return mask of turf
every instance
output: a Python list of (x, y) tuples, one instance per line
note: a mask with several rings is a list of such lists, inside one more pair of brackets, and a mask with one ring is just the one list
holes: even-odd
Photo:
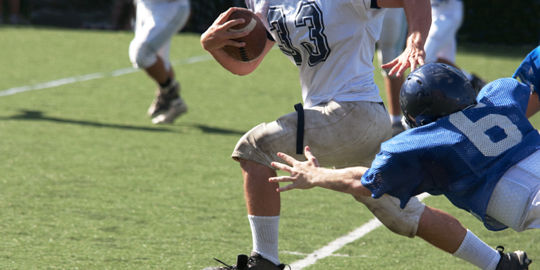
[[(119, 76), (112, 76), (0, 97), (0, 269), (200, 269), (215, 264), (212, 256), (233, 263), (237, 254), (249, 252), (251, 245), (249, 226), (245, 212), (239, 166), (229, 158), (232, 148), (243, 133), (259, 123), (270, 121), (293, 110), (293, 105), (301, 100), (296, 68), (277, 50), (273, 50), (255, 73), (242, 77), (229, 74), (200, 48), (198, 35), (183, 33), (174, 37), (170, 53), (190, 111), (173, 125), (153, 126), (145, 113), (154, 93), (154, 84), (140, 71)], [(132, 36), (131, 32), (79, 31), (56, 29), (2, 27), (0, 31), (0, 91), (81, 75), (110, 72), (130, 66), (127, 51)], [(370, 220), (372, 215), (349, 196), (325, 190), (314, 189), (309, 191), (295, 191), (283, 194), (280, 247), (282, 261), (292, 263)], [(337, 251), (339, 255), (322, 259), (307, 269), (475, 269), (463, 262), (428, 245), (420, 240), (395, 236), (384, 228), (380, 228)], [(507, 47), (491, 45), (468, 45), (459, 47), (457, 63), (489, 80), (510, 75), (523, 57), (533, 46)], [(492, 246), (503, 244), (509, 249), (525, 249), (533, 259), (540, 258), (540, 237), (537, 232), (516, 233), (511, 231), (489, 232), (469, 214), (454, 208), (442, 197), (429, 197), (427, 203), (453, 213), (465, 224)], [(378, 69), (375, 74), (378, 85), (383, 86)], [(536, 127), (540, 127), (539, 115), (533, 118)]]

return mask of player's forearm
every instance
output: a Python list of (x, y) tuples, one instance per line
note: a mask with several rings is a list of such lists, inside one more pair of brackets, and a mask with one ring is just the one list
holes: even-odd
[(370, 196), (371, 194), (370, 190), (361, 185), (361, 180), (362, 176), (368, 169), (364, 167), (349, 167), (351, 168), (337, 169), (331, 169), (321, 168), (317, 175), (318, 175), (317, 179), (314, 179), (313, 184), (320, 187), (357, 196)]
[(428, 35), (431, 24), (431, 5), (429, 0), (407, 0), (403, 2), (403, 6), (407, 19), (409, 35), (407, 41), (407, 46), (411, 45), (423, 49), (426, 40)]

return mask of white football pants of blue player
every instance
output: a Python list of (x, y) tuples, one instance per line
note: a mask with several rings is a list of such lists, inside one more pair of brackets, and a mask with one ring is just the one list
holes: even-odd
[(129, 52), (130, 59), (135, 67), (144, 68), (149, 67), (157, 61), (157, 55), (161, 56), (167, 70), (170, 68), (169, 54), (171, 38), (185, 25), (189, 17), (190, 11), (190, 5), (189, 0), (137, 0), (135, 31), (135, 36), (130, 45)]
[(536, 229), (540, 228), (540, 150), (537, 151), (508, 170), (501, 178), (495, 188), (489, 201), (486, 213), (489, 216), (504, 224), (518, 232), (529, 229)]
[(426, 51), (425, 63), (429, 63), (436, 62), (439, 57), (451, 62), (455, 62), (457, 47), (456, 34), (462, 24), (463, 16), (463, 4), (461, 0), (454, 0), (438, 1), (432, 0), (432, 5), (431, 9), (432, 13), (432, 23), (425, 45), (425, 53)]

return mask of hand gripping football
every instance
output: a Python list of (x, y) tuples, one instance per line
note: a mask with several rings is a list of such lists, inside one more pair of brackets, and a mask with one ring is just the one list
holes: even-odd
[(257, 59), (263, 51), (265, 46), (267, 37), (266, 34), (266, 30), (261, 20), (250, 10), (242, 8), (237, 10), (230, 14), (228, 20), (244, 18), (244, 23), (235, 26), (230, 28), (229, 31), (238, 32), (251, 31), (248, 35), (234, 40), (238, 41), (245, 42), (246, 46), (242, 47), (224, 46), (223, 48), (226, 53), (235, 59), (245, 62), (249, 62)]

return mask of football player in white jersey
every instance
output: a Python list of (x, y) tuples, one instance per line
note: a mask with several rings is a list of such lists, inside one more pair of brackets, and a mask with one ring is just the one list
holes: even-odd
[[(290, 165), (271, 163), (274, 167), (288, 172), (292, 175), (270, 178), (270, 182), (293, 182), (278, 190), (305, 189), (317, 186), (351, 194), (356, 198), (364, 196), (378, 197), (385, 193), (400, 198), (402, 208), (411, 196), (424, 192), (428, 192), (437, 195), (443, 194), (456, 206), (470, 212), (483, 221), (489, 230), (500, 230), (509, 227), (519, 232), (528, 229), (540, 229), (540, 135), (526, 118), (540, 110), (540, 47), (536, 47), (524, 60), (514, 75), (524, 83), (510, 78), (499, 79), (485, 86), (478, 96), (470, 83), (458, 69), (444, 64), (428, 64), (410, 74), (401, 90), (401, 107), (408, 123), (415, 128), (406, 131), (384, 143), (370, 168), (357, 167), (334, 170), (319, 167), (317, 160), (306, 147), (306, 162), (300, 162), (285, 154), (278, 154)], [(523, 251), (503, 253), (504, 248), (498, 252), (480, 252), (467, 246), (472, 233), (462, 227), (458, 233), (459, 237), (450, 237), (444, 240), (459, 248), (447, 252), (468, 255), (470, 261), (482, 269), (527, 269), (531, 262)], [(425, 228), (421, 219), (418, 234)]]
[[(429, 34), (425, 44), (425, 50), (426, 54), (425, 63), (439, 62), (454, 66), (459, 68), (456, 63), (456, 56), (457, 46), (456, 35), (462, 24), (464, 9), (462, 0), (431, 0), (432, 22)], [(461, 71), (464, 73), (471, 82), (475, 90), (479, 91), (486, 83), (479, 77), (462, 69)]]
[(135, 0), (136, 4), (136, 12), (135, 35), (129, 46), (129, 57), (134, 66), (145, 70), (148, 76), (156, 83), (158, 87), (155, 98), (148, 110), (148, 113), (154, 124), (171, 123), (179, 116), (187, 111), (187, 106), (180, 96), (180, 85), (176, 79), (174, 70), (170, 62), (169, 57), (170, 45), (173, 35), (183, 28), (189, 18), (190, 12), (190, 4), (189, 0)]
[[(233, 159), (239, 162), (244, 180), (244, 192), (253, 241), (252, 256), (239, 256), (236, 266), (210, 269), (284, 269), (278, 257), (278, 229), (280, 209), (280, 194), (276, 192), (277, 184), (266, 181), (277, 174), (270, 163), (279, 159), (275, 154), (280, 150), (298, 158), (302, 157), (303, 146), (308, 144), (319, 153), (319, 161), (326, 166), (342, 167), (356, 165), (369, 166), (379, 149), (380, 143), (391, 137), (392, 132), (389, 118), (373, 78), (375, 43), (379, 38), (385, 9), (380, 7), (402, 7), (406, 10), (409, 32), (405, 50), (397, 58), (381, 67), (389, 69), (389, 74), (402, 75), (409, 66), (412, 70), (423, 64), (424, 51), (423, 46), (431, 20), (428, 0), (338, 0), (334, 1), (314, 0), (246, 0), (247, 7), (261, 18), (270, 35), (262, 56), (251, 62), (237, 61), (226, 54), (222, 48), (226, 45), (241, 47), (245, 44), (232, 40), (248, 34), (231, 32), (227, 30), (243, 21), (227, 19), (234, 9), (223, 12), (201, 37), (201, 45), (225, 68), (234, 74), (245, 75), (254, 71), (274, 44), (299, 68), (303, 106), (294, 106), (298, 111), (286, 115), (270, 123), (262, 123), (245, 134), (238, 142), (232, 154)], [(419, 201), (410, 201), (404, 211), (400, 209), (396, 198), (385, 196), (376, 200), (365, 196), (364, 204), (394, 232), (411, 237), (415, 235), (417, 223), (425, 206)]]
[[(399, 55), (402, 51), (404, 47), (407, 33), (407, 23), (404, 11), (402, 8), (388, 8), (384, 16), (383, 27), (380, 38), (377, 42), (377, 54), (379, 63), (388, 63)], [(404, 80), (404, 76), (387, 75), (389, 70), (386, 69), (382, 69), (382, 74), (384, 82), (390, 119), (392, 126), (392, 137), (404, 130), (401, 120), (402, 116), (399, 104), (399, 90)]]

